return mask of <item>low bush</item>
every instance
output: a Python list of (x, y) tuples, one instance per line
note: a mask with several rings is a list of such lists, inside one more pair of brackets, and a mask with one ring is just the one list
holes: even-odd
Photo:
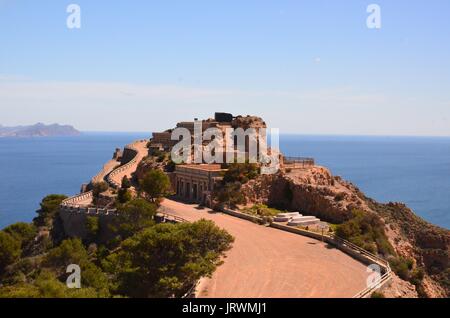
[(214, 190), (213, 195), (214, 199), (218, 201), (221, 204), (227, 205), (228, 207), (235, 208), (239, 204), (245, 204), (246, 200), (244, 196), (241, 191), (241, 185), (238, 181), (234, 183), (228, 183)]
[(38, 216), (33, 219), (34, 226), (50, 226), (53, 221), (58, 213), (60, 204), (63, 200), (67, 198), (67, 196), (63, 195), (52, 194), (47, 196), (42, 200), (40, 204), (40, 208), (37, 212)]
[(378, 292), (376, 291), (371, 294), (371, 298), (385, 298), (385, 296), (382, 292)]
[(385, 233), (384, 225), (379, 216), (375, 214), (362, 211), (353, 211), (351, 219), (337, 226), (336, 227), (336, 235), (353, 243), (370, 252), (380, 254), (384, 256), (395, 255), (395, 252), (392, 246), (389, 242)]
[(224, 175), (223, 180), (223, 184), (238, 182), (242, 184), (246, 183), (250, 180), (254, 179), (258, 176), (259, 172), (259, 168), (256, 164), (248, 163), (235, 163), (228, 165), (227, 170)]
[(267, 217), (275, 216), (278, 214), (284, 212), (282, 211), (274, 208), (270, 208), (266, 205), (262, 204), (256, 204), (252, 206), (253, 207), (243, 209), (242, 212), (249, 214), (261, 216), (269, 216)]

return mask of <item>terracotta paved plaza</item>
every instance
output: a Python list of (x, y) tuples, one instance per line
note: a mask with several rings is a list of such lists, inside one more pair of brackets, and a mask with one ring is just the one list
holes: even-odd
[(337, 249), (331, 248), (324, 243), (310, 238), (259, 225), (221, 213), (215, 213), (208, 209), (198, 210), (196, 205), (185, 204), (166, 199), (162, 205), (162, 210), (190, 221), (195, 221), (202, 218), (214, 221), (219, 226), (225, 229), (236, 238), (233, 247), (228, 253), (224, 263), (218, 268), (211, 279), (204, 279), (198, 289), (198, 297), (226, 298), (230, 297), (243, 298), (249, 297), (268, 298), (293, 297), (297, 298), (316, 297), (351, 297), (366, 287), (366, 266)]

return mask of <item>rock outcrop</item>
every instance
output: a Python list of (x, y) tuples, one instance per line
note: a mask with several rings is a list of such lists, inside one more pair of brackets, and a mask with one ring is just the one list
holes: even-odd
[(392, 279), (388, 287), (383, 288), (382, 292), (385, 297), (390, 298), (418, 298), (418, 294), (416, 290), (415, 286), (410, 283), (399, 278), (396, 274), (392, 274)]
[(249, 128), (266, 128), (266, 124), (262, 118), (255, 116), (249, 116), (251, 115), (243, 116), (240, 115), (235, 117), (231, 123), (233, 128), (242, 128), (245, 130)]
[(367, 205), (361, 197), (359, 190), (352, 184), (332, 175), (329, 170), (323, 167), (315, 166), (308, 169), (296, 170), (286, 174), (281, 173), (274, 175), (266, 175), (251, 181), (243, 186), (244, 192), (249, 202), (264, 203), (282, 209), (297, 211), (301, 211), (309, 215), (313, 215), (326, 220), (332, 223), (342, 223), (351, 217), (351, 211), (356, 208), (363, 209), (368, 209)]
[(414, 259), (416, 265), (425, 268), (424, 277), (418, 291), (423, 295), (430, 297), (450, 297), (450, 231), (431, 224), (418, 217), (413, 211), (404, 204), (400, 203), (392, 203), (382, 204), (366, 197), (370, 209), (380, 215), (386, 224), (386, 230), (389, 239), (398, 254), (403, 257)]

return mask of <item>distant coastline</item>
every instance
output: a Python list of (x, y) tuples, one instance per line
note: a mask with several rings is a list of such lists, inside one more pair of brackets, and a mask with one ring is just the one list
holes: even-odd
[(73, 136), (78, 136), (82, 133), (70, 125), (64, 125), (56, 124), (46, 125), (42, 123), (38, 123), (33, 125), (18, 126), (14, 126), (8, 127), (0, 125), (0, 138), (10, 137), (17, 138), (40, 137)]

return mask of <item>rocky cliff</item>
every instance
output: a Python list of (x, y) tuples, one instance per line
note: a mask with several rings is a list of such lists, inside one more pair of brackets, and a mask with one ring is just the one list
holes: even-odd
[(357, 188), (352, 184), (343, 180), (339, 177), (332, 176), (329, 170), (322, 167), (316, 166), (309, 169), (296, 170), (287, 174), (267, 175), (263, 176), (251, 181), (243, 186), (247, 199), (251, 202), (263, 203), (285, 210), (302, 211), (309, 214), (317, 216), (332, 223), (342, 223), (350, 218), (352, 210), (357, 208), (368, 209), (368, 207), (363, 196)]
[(411, 261), (408, 269), (398, 265), (401, 278), (397, 277), (394, 281), (392, 289), (387, 294), (391, 296), (412, 295), (410, 291), (416, 289), (420, 296), (429, 297), (450, 297), (450, 272), (449, 265), (450, 231), (433, 225), (421, 219), (402, 203), (392, 203), (382, 204), (367, 197), (353, 184), (337, 176), (333, 176), (329, 170), (323, 167), (316, 166), (306, 169), (293, 170), (288, 173), (262, 176), (243, 185), (242, 190), (249, 203), (263, 203), (275, 207), (292, 211), (300, 211), (304, 214), (316, 216), (323, 220), (331, 223), (340, 224), (350, 220), (355, 210), (378, 217), (384, 229), (384, 233), (394, 250), (391, 257), (394, 262), (399, 259)]
[(248, 115), (244, 116), (238, 115), (233, 119), (232, 123), (232, 127), (235, 128), (241, 128), (245, 130), (249, 128), (266, 128), (266, 124), (264, 120), (261, 117)]

